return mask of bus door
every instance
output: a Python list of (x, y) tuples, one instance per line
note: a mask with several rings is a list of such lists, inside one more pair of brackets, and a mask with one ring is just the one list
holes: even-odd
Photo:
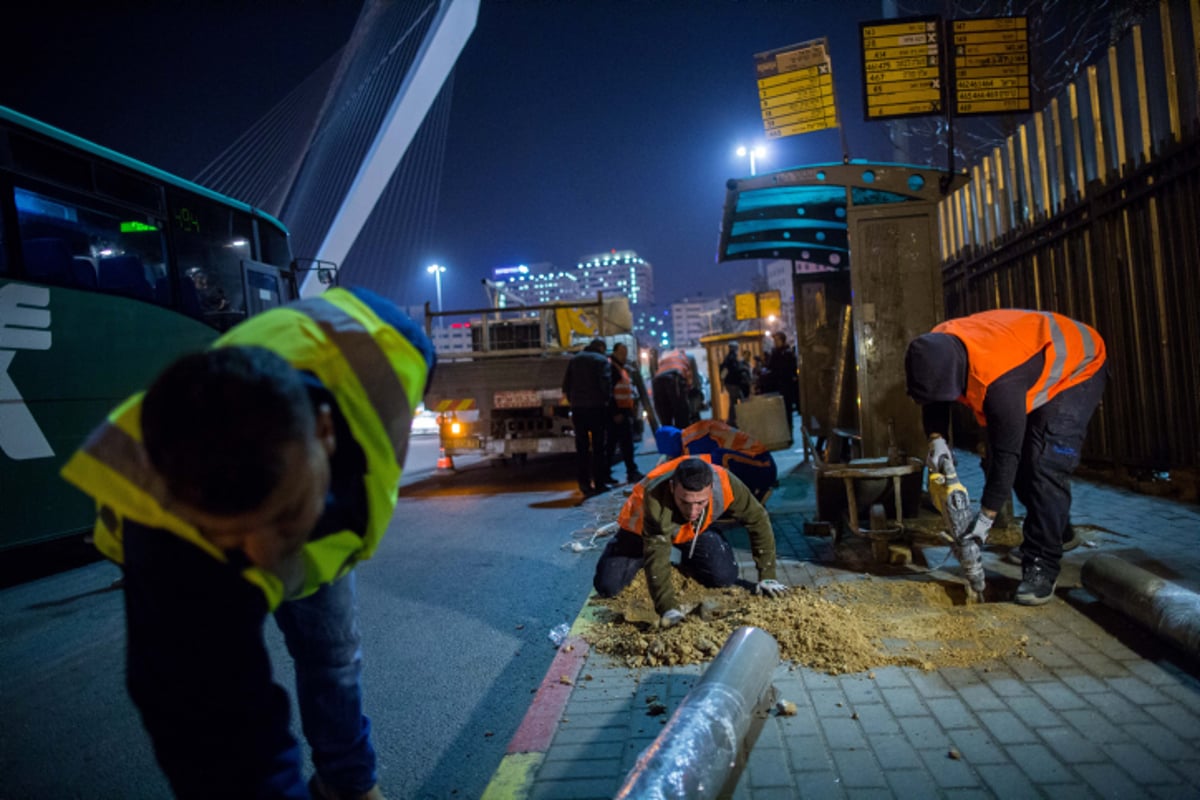
[(266, 310), (283, 305), (295, 299), (290, 282), (283, 276), (278, 268), (267, 264), (247, 260), (243, 260), (244, 288), (248, 315), (252, 316)]

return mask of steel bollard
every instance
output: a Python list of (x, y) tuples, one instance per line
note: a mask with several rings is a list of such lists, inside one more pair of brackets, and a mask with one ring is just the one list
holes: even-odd
[(1200, 595), (1110, 554), (1099, 554), (1084, 563), (1081, 573), (1082, 585), (1109, 605), (1129, 615), (1156, 633), (1169, 639), (1194, 657), (1200, 654)]
[(741, 760), (745, 760), (753, 743), (747, 740), (755, 715), (764, 711), (775, 701), (771, 677), (779, 661), (779, 645), (771, 635), (756, 627), (744, 626), (735, 630), (695, 687), (690, 691), (657, 738), (641, 754), (615, 797), (657, 800), (671, 798), (716, 798)]

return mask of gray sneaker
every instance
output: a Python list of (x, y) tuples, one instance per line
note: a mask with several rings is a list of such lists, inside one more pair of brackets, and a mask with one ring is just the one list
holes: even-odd
[(1044, 562), (1035, 562), (1034, 564), (1023, 569), (1022, 580), (1017, 588), (1015, 598), (1016, 603), (1024, 605), (1041, 605), (1050, 601), (1053, 597), (1056, 586), (1056, 578), (1051, 578)]

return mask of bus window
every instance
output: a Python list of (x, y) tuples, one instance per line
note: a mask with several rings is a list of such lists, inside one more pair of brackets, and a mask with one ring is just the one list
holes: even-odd
[(283, 232), (272, 226), (260, 221), (258, 226), (260, 252), (257, 260), (286, 270), (290, 268), (291, 256), (287, 237)]
[[(253, 227), (250, 217), (187, 192), (168, 189), (168, 201), (175, 255), (182, 275), (191, 279), (197, 291), (198, 306), (203, 320), (221, 330), (228, 329), (247, 316), (242, 270), (242, 261), (251, 258)], [(191, 299), (180, 297), (184, 310), (192, 314)]]
[(101, 201), (78, 202), (68, 197), (16, 186), (13, 194), (17, 215), (21, 255), (26, 278), (40, 282), (129, 296), (152, 302), (166, 302), (163, 296), (166, 273), (162, 226), (153, 219), (114, 208), (105, 208)]

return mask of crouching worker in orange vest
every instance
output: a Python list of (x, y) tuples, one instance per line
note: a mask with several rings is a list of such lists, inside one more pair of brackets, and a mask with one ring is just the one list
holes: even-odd
[(747, 528), (759, 579), (754, 592), (774, 597), (784, 594), (788, 588), (776, 579), (776, 551), (772, 527), (767, 512), (737, 477), (701, 458), (683, 457), (660, 464), (636, 485), (618, 517), (619, 531), (606, 547), (597, 564), (593, 587), (601, 597), (615, 596), (633, 581), (639, 570), (644, 569), (649, 590), (663, 628), (682, 622), (685, 615), (678, 602), (671, 573), (671, 547), (679, 547), (682, 554), (680, 569), (708, 588), (733, 586), (739, 574), (731, 545), (720, 532), (709, 526), (727, 510)]
[[(100, 550), (123, 566), (127, 635), (126, 685), (174, 792), (180, 798), (381, 798), (368, 718), (363, 714), (360, 678), (362, 659), (355, 600), (355, 563), (371, 558), (393, 517), (413, 409), (421, 400), (435, 354), (423, 332), (390, 302), (364, 290), (331, 289), (322, 295), (258, 314), (221, 336), (211, 350), (184, 356), (164, 370), (145, 393), (134, 395), (112, 412), (64, 467), (65, 478), (96, 499), (95, 541)], [(295, 664), (296, 696), (316, 775), (305, 785), (299, 745), (291, 733), (289, 693), (275, 682), (262, 628), (272, 612)]]

